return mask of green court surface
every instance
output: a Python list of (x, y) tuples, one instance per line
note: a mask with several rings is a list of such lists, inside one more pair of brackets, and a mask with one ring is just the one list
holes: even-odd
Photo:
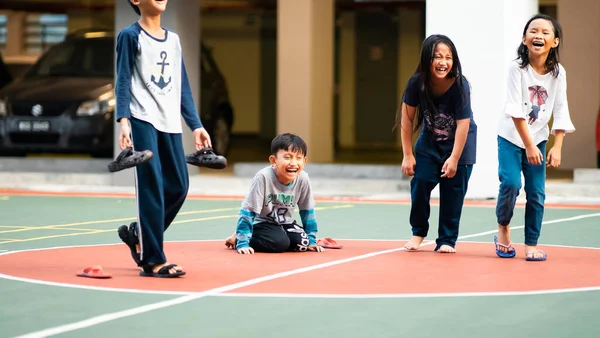
[[(516, 259), (501, 259), (494, 254), (493, 240), (496, 227), (493, 204), (484, 205), (468, 204), (463, 210), (457, 254), (432, 253), (433, 245), (422, 246), (423, 253), (409, 253), (400, 248), (411, 235), (408, 221), (410, 205), (399, 201), (330, 200), (316, 202), (320, 237), (331, 237), (343, 244), (344, 249), (313, 253), (260, 254), (246, 257), (224, 247), (224, 239), (234, 231), (241, 199), (188, 199), (179, 215), (166, 233), (167, 251), (184, 261), (175, 262), (189, 268), (184, 288), (182, 280), (161, 280), (139, 277), (127, 249), (120, 241), (116, 232), (117, 226), (136, 220), (136, 201), (130, 197), (4, 195), (0, 194), (0, 337), (246, 337), (430, 337), (600, 337), (600, 264), (593, 259), (600, 256), (600, 207), (556, 206), (546, 209), (540, 245), (548, 254), (547, 262), (525, 262), (522, 244), (524, 209), (521, 205), (514, 213), (512, 239), (518, 249)], [(115, 273), (113, 278), (105, 280), (74, 277), (79, 268), (74, 262), (88, 262), (93, 265), (103, 257), (85, 257), (91, 247), (116, 259), (103, 263), (104, 270)], [(438, 206), (433, 205), (428, 240), (434, 240), (437, 233)]]

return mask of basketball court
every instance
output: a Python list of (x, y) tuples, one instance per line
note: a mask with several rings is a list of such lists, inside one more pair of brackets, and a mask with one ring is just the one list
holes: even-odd
[[(512, 229), (518, 257), (511, 259), (498, 258), (494, 253), (493, 237), (496, 232), (493, 201), (468, 201), (464, 209), (456, 255), (432, 252), (435, 243), (426, 241), (419, 252), (406, 252), (402, 247), (410, 235), (408, 200), (370, 200), (355, 198), (318, 199), (316, 214), (320, 230), (319, 237), (331, 237), (344, 245), (342, 249), (322, 252), (240, 255), (224, 246), (224, 239), (234, 231), (241, 200), (240, 196), (190, 196), (178, 217), (165, 235), (165, 249), (169, 261), (183, 266), (188, 275), (177, 279), (141, 278), (127, 248), (116, 234), (117, 226), (135, 221), (135, 199), (130, 194), (103, 194), (31, 192), (0, 190), (0, 284), (3, 308), (0, 323), (2, 337), (125, 337), (129, 336), (244, 337), (425, 337), (596, 337), (600, 336), (597, 320), (600, 314), (600, 205), (547, 205), (539, 247), (549, 255), (546, 262), (526, 262), (522, 245), (524, 210), (522, 204), (516, 210)], [(77, 271), (99, 264), (113, 278), (99, 279), (77, 277)], [(433, 205), (429, 241), (436, 238), (438, 207)]]

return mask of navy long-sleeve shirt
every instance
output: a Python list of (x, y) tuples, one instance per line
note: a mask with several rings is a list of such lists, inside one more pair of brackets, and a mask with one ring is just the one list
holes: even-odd
[(193, 100), (183, 57), (179, 36), (171, 31), (165, 31), (165, 39), (158, 39), (148, 34), (137, 22), (122, 30), (118, 35), (116, 49), (117, 54), (116, 77), (116, 115), (117, 119), (134, 117), (152, 124), (159, 131), (170, 133), (182, 133), (181, 116), (191, 130), (203, 127)]

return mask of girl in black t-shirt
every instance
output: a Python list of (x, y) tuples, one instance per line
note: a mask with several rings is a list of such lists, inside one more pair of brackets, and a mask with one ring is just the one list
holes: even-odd
[[(439, 183), (440, 187), (440, 212), (437, 243), (435, 250), (446, 253), (456, 253), (455, 249), (463, 203), (476, 155), (476, 135), (477, 127), (473, 119), (473, 113), (471, 109), (469, 83), (462, 74), (462, 69), (456, 49), (452, 41), (444, 35), (431, 35), (423, 42), (419, 64), (415, 73), (409, 80), (404, 93), (401, 111), (397, 114), (396, 125), (400, 124), (404, 158), (402, 164), (402, 170), (405, 175), (413, 177), (411, 181), (411, 206), (410, 219), (413, 237), (404, 247), (408, 250), (417, 250), (428, 233), (429, 225), (431, 192)], [(412, 144), (412, 134), (420, 129), (420, 133), (413, 153)]]

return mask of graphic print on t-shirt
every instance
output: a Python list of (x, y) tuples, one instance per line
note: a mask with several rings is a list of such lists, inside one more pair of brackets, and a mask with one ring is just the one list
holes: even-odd
[(530, 111), (528, 115), (530, 118), (530, 123), (534, 122), (538, 119), (540, 108), (541, 110), (542, 105), (545, 105), (546, 100), (548, 97), (548, 91), (542, 86), (536, 85), (528, 87), (529, 93), (529, 99), (532, 106), (532, 110)]
[(267, 194), (266, 205), (272, 209), (267, 216), (277, 223), (282, 224), (288, 223), (290, 220), (286, 219), (286, 215), (288, 214), (288, 211), (293, 212), (295, 206), (294, 201), (294, 195), (288, 195), (281, 193), (276, 194)]
[(168, 61), (168, 55), (166, 51), (161, 51), (159, 55), (160, 55), (160, 59), (153, 68), (153, 75), (151, 75), (151, 82), (147, 83), (148, 88), (157, 93), (163, 95), (167, 94), (171, 90), (172, 86), (168, 86), (171, 84), (171, 67), (167, 67), (172, 64)]
[(446, 105), (440, 104), (436, 107), (437, 113), (433, 116), (426, 109), (424, 113), (425, 120), (429, 128), (432, 132), (435, 140), (438, 141), (442, 141), (452, 139), (454, 136), (454, 132), (456, 128), (456, 122), (454, 117), (446, 112)]

